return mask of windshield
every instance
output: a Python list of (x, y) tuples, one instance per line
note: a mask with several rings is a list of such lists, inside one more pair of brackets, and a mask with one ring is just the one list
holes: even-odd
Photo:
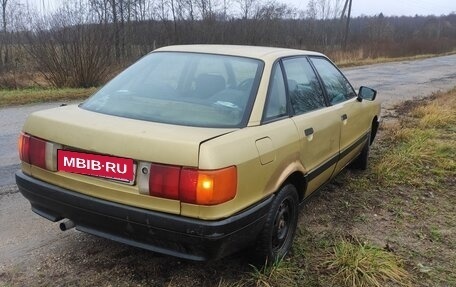
[(245, 125), (257, 90), (263, 65), (262, 61), (247, 58), (208, 54), (173, 52), (158, 52), (149, 54), (117, 76), (80, 106), (84, 109), (101, 113), (136, 119), (173, 124), (206, 127), (240, 127)]

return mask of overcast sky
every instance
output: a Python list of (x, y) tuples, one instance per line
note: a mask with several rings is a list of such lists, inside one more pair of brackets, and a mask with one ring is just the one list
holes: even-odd
[[(405, 15), (409, 16), (420, 15), (436, 15), (438, 16), (443, 14), (447, 15), (453, 12), (456, 13), (456, 0), (352, 0), (352, 12), (354, 16), (367, 15), (375, 15), (382, 13), (386, 16), (398, 16)], [(300, 9), (306, 9), (308, 0), (281, 0), (281, 1), (295, 6)]]
[[(354, 16), (367, 15), (375, 15), (382, 13), (386, 16), (398, 16), (405, 15), (409, 16), (420, 15), (436, 15), (438, 16), (443, 14), (447, 15), (453, 12), (456, 13), (456, 0), (353, 0), (352, 12)], [(307, 7), (308, 0), (278, 0), (276, 1), (289, 4), (301, 10), (305, 10)], [(23, 2), (28, 1), (28, 2), (36, 5), (38, 3), (42, 5), (43, 1), (46, 7), (55, 7), (57, 3), (61, 3), (66, 0), (22, 0)]]

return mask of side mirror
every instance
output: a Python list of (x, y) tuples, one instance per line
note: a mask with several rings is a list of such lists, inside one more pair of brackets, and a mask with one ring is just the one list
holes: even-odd
[(375, 100), (377, 92), (377, 91), (371, 88), (363, 86), (361, 86), (359, 90), (357, 99), (360, 103), (363, 100), (367, 100), (371, 101)]

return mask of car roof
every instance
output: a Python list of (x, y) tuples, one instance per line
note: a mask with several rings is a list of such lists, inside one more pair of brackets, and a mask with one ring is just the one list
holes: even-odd
[(180, 45), (161, 47), (153, 52), (163, 51), (186, 52), (217, 54), (239, 56), (260, 59), (266, 61), (273, 61), (278, 58), (290, 56), (303, 55), (311, 55), (324, 56), (323, 54), (316, 52), (303, 50), (273, 47), (253, 46), (231, 45), (222, 45), (203, 44), (199, 45)]

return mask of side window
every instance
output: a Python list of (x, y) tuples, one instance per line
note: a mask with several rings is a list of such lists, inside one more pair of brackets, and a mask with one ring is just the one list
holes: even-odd
[(311, 58), (311, 60), (323, 81), (324, 85), (326, 89), (329, 100), (332, 105), (339, 103), (352, 98), (356, 96), (355, 92), (349, 83), (339, 70), (334, 66), (331, 62), (324, 58)]
[(323, 94), (323, 91), (320, 85), (317, 77), (306, 58), (293, 58), (283, 60), (283, 63), (287, 78), (290, 100), (295, 114), (300, 114), (312, 111), (326, 106)]
[(265, 109), (264, 119), (267, 120), (278, 118), (287, 114), (287, 110), (286, 108), (287, 104), (286, 98), (285, 85), (282, 70), (280, 65), (276, 64), (273, 71), (272, 76), (270, 80), (270, 85), (268, 95), (266, 100)]

